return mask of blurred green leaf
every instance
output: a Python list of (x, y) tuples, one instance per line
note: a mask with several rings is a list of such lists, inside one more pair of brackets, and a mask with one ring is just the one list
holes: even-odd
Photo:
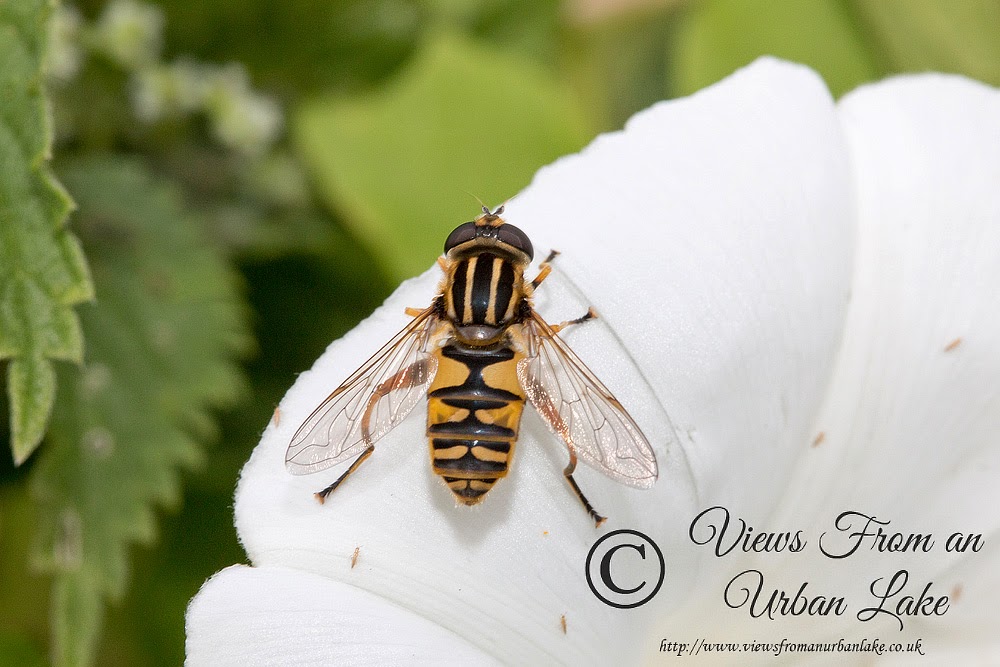
[(399, 279), (424, 271), (440, 253), (444, 237), (458, 224), (475, 216), (479, 209), (469, 192), (491, 205), (500, 204), (528, 184), (535, 170), (563, 154), (578, 150), (590, 136), (574, 98), (541, 68), (516, 56), (452, 36), (440, 35), (430, 41), (424, 50), (387, 90), (348, 102), (337, 98), (317, 100), (300, 109), (294, 129), (296, 143), (313, 173), (318, 187), (332, 209), (344, 211), (359, 237), (378, 255), (386, 270)]
[(52, 135), (42, 83), (48, 19), (52, 5), (46, 0), (22, 0), (0, 3), (0, 219), (0, 359), (13, 358), (8, 369), (13, 454), (15, 462), (21, 463), (34, 451), (43, 436), (55, 395), (55, 379), (51, 359), (81, 360), (82, 342), (79, 323), (71, 305), (91, 299), (92, 290), (84, 258), (76, 239), (63, 228), (73, 202), (50, 172), (47, 161), (51, 147)]
[[(184, 509), (179, 513), (163, 517), (161, 543), (154, 549), (137, 549), (133, 561), (133, 574), (128, 593), (121, 605), (109, 608), (105, 623), (105, 635), (98, 650), (96, 665), (132, 665), (174, 667), (184, 664), (184, 616), (188, 603), (209, 576), (234, 563), (245, 562), (246, 557), (237, 539), (232, 517), (232, 491), (240, 469), (220, 471), (214, 461), (214, 450), (211, 477), (226, 472), (227, 488), (216, 493), (192, 492), (191, 484), (185, 484)], [(265, 418), (255, 422), (259, 425), (267, 422)]]
[(158, 4), (167, 12), (166, 43), (168, 53), (186, 53), (214, 62), (237, 61), (247, 66), (256, 85), (294, 97), (304, 90), (349, 89), (370, 85), (398, 67), (410, 54), (418, 38), (424, 12), (418, 0), (287, 0), (278, 3), (271, 0), (216, 0), (196, 2), (189, 0), (159, 0)]
[(772, 55), (809, 65), (821, 74), (834, 95), (839, 95), (884, 73), (877, 64), (866, 41), (843, 3), (837, 0), (814, 0), (808, 3), (797, 0), (703, 0), (691, 4), (679, 20), (676, 36), (671, 45), (671, 93), (675, 96), (689, 94), (717, 81), (762, 55)]
[[(15, 635), (29, 642), (43, 651), (47, 647), (49, 598), (48, 591), (49, 579), (32, 570), (28, 561), (37, 513), (33, 502), (24, 483), (0, 485), (0, 583), (0, 625), (11, 641)], [(0, 665), (21, 665), (21, 660), (6, 661), (0, 652)], [(34, 459), (17, 471), (19, 480), (24, 469), (33, 467)], [(9, 458), (5, 463), (12, 464)]]
[(328, 254), (335, 243), (338, 235), (330, 220), (318, 213), (306, 210), (294, 210), (264, 214), (249, 204), (234, 203), (212, 210), (214, 221), (212, 235), (234, 255), (242, 258), (263, 260), (286, 256), (292, 254)]
[(675, 25), (677, 10), (676, 3), (641, 11), (632, 10), (624, 15), (594, 23), (580, 24), (566, 34), (566, 65), (575, 86), (585, 100), (588, 111), (602, 130), (617, 130), (635, 113), (664, 98), (668, 91), (668, 55), (666, 47)]
[(103, 596), (100, 587), (100, 577), (91, 574), (74, 576), (62, 575), (54, 577), (52, 595), (52, 637), (53, 663), (58, 666), (77, 666), (91, 664), (103, 623)]
[(945, 3), (935, 0), (881, 0), (877, 2), (854, 0), (847, 0), (880, 48), (880, 53), (895, 71), (917, 71), (930, 70), (962, 73), (994, 85), (1000, 85), (1000, 3), (995, 0), (955, 0)]
[(423, 0), (433, 25), (469, 36), (497, 48), (516, 52), (548, 65), (558, 66), (559, 40), (564, 7), (560, 0)]
[(0, 665), (23, 667), (43, 667), (47, 664), (44, 656), (32, 642), (26, 638), (0, 630)]
[(32, 476), (32, 490), (41, 507), (36, 561), (53, 576), (52, 617), (56, 664), (85, 664), (93, 658), (105, 598), (120, 599), (127, 584), (129, 544), (151, 541), (157, 533), (153, 505), (176, 503), (179, 495), (179, 469), (202, 461), (201, 444), (214, 431), (213, 407), (231, 404), (245, 388), (233, 357), (247, 346), (246, 316), (235, 278), (219, 250), (206, 240), (203, 223), (186, 210), (174, 189), (157, 181), (137, 163), (118, 159), (94, 158), (74, 163), (60, 172), (80, 204), (79, 231), (90, 257), (98, 299), (80, 313), (89, 344), (83, 368), (61, 368), (59, 394), (46, 447)]

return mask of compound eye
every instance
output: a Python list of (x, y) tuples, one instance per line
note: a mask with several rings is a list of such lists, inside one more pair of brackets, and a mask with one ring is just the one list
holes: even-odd
[(503, 224), (498, 231), (498, 240), (511, 246), (523, 252), (528, 256), (529, 260), (533, 259), (533, 247), (531, 242), (527, 235), (520, 229), (515, 226), (508, 224)]
[(472, 240), (476, 237), (477, 234), (475, 222), (467, 222), (462, 224), (452, 231), (447, 238), (444, 245), (444, 251), (446, 254), (452, 249), (457, 246)]

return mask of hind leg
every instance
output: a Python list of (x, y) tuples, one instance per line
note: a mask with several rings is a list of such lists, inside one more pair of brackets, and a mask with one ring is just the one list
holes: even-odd
[(370, 457), (374, 450), (374, 445), (369, 445), (358, 457), (351, 465), (338, 479), (328, 486), (314, 495), (320, 503), (324, 503), (328, 495), (338, 488), (347, 478), (359, 468), (362, 463)]
[(607, 519), (596, 511), (580, 489), (572, 474), (575, 470), (577, 459), (575, 448), (569, 445), (570, 460), (568, 465), (564, 470), (564, 475), (572, 488), (577, 497), (589, 515), (595, 522), (595, 527), (600, 527)]

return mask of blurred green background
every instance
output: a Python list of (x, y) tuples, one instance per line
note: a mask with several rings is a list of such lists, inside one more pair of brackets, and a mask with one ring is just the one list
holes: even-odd
[[(0, 9), (0, 24), (47, 46), (46, 90), (54, 124), (52, 170), (77, 205), (67, 224), (84, 250), (95, 298), (85, 302), (86, 276), (77, 276), (73, 298), (0, 299), (0, 329), (33, 326), (84, 338), (83, 364), (50, 360), (75, 357), (57, 345), (35, 361), (56, 371), (55, 407), (46, 425), (45, 384), (25, 383), (11, 360), (0, 362), (21, 416), (34, 414), (46, 438), (25, 463), (15, 467), (10, 446), (26, 453), (31, 443), (9, 442), (8, 404), (0, 414), (0, 664), (176, 665), (184, 661), (184, 608), (208, 575), (245, 559), (232, 524), (232, 497), (239, 471), (284, 392), (328, 345), (376, 307), (399, 281), (431, 266), (448, 231), (478, 212), (472, 193), (494, 206), (526, 186), (537, 167), (575, 150), (652, 102), (691, 93), (765, 53), (807, 63), (820, 72), (835, 95), (896, 72), (942, 69), (1000, 85), (1000, 2), (984, 0), (284, 0), (84, 1), (52, 10), (43, 2), (19, 0), (43, 22), (35, 24), (16, 2)], [(0, 259), (52, 269), (35, 255), (31, 234), (0, 233)], [(5, 36), (0, 52), (17, 50)]]

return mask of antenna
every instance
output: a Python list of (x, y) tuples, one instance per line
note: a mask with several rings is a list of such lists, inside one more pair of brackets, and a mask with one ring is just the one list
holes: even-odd
[(491, 211), (487, 205), (477, 196), (465, 190), (465, 193), (477, 200), (480, 204), (483, 215), (483, 219), (487, 222), (492, 222), (498, 218), (503, 213), (504, 205), (500, 205), (495, 211)]
[(490, 213), (489, 209), (479, 197), (472, 193), (468, 191), (463, 191), (467, 194), (475, 199), (480, 205), (483, 213), (489, 215)]

